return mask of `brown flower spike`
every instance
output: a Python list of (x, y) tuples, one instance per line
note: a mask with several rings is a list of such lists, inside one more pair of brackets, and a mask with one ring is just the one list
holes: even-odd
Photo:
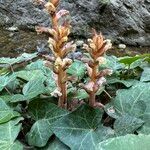
[(59, 0), (51, 0), (50, 2), (46, 2), (43, 0), (38, 0), (38, 3), (43, 4), (48, 13), (50, 14), (52, 22), (52, 28), (40, 27), (36, 27), (36, 30), (39, 34), (44, 32), (48, 33), (50, 37), (49, 36), (48, 44), (49, 42), (49, 47), (51, 50), (54, 56), (54, 58), (52, 59), (49, 57), (44, 57), (48, 59), (48, 60), (53, 60), (53, 65), (53, 70), (55, 74), (55, 80), (57, 85), (57, 89), (51, 94), (59, 97), (58, 105), (63, 108), (66, 108), (67, 106), (67, 78), (66, 69), (71, 65), (72, 61), (71, 59), (65, 58), (68, 53), (75, 50), (76, 49), (76, 45), (72, 42), (68, 42), (68, 37), (70, 33), (71, 26), (69, 21), (64, 21), (60, 23), (60, 19), (61, 19), (69, 15), (69, 12), (66, 10), (61, 10), (57, 12), (57, 8), (59, 4)]
[(111, 73), (113, 72), (109, 69), (107, 69), (100, 71), (99, 70), (99, 65), (103, 64), (105, 61), (103, 55), (107, 50), (111, 48), (112, 45), (110, 41), (108, 40), (104, 40), (103, 36), (101, 34), (97, 34), (95, 30), (94, 31), (94, 35), (92, 39), (88, 39), (88, 44), (84, 44), (83, 47), (86, 51), (87, 50), (91, 57), (91, 58), (86, 64), (87, 72), (90, 79), (90, 81), (84, 85), (84, 84), (81, 85), (89, 95), (89, 105), (92, 107), (102, 107), (104, 106), (100, 103), (96, 102), (95, 98), (96, 96), (96, 94), (99, 89), (106, 81), (106, 80), (104, 77), (104, 76), (113, 74)]

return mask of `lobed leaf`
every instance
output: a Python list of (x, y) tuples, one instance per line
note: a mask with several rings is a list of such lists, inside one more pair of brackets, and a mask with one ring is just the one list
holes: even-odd
[(51, 124), (57, 120), (58, 119), (64, 116), (68, 113), (67, 111), (60, 108), (53, 104), (46, 101), (37, 100), (33, 100), (29, 105), (29, 114), (31, 114), (32, 118), (36, 121), (31, 128), (27, 135), (27, 138), (29, 145), (38, 146), (36, 147), (41, 147), (45, 146), (47, 142), (52, 135), (53, 133), (51, 129)]
[(109, 139), (98, 144), (98, 146), (97, 146), (96, 150), (149, 150), (150, 144), (150, 135), (133, 135), (129, 134), (127, 135), (118, 137)]
[(71, 113), (61, 118), (52, 124), (52, 130), (55, 134), (60, 140), (71, 148), (71, 150), (77, 150), (81, 149), (86, 150), (87, 148), (92, 150), (95, 149), (96, 144), (97, 144), (101, 141), (114, 136), (114, 132), (111, 128), (105, 127), (101, 124), (102, 114), (103, 116), (103, 111), (99, 109), (94, 109), (86, 105), (83, 105), (81, 106)]

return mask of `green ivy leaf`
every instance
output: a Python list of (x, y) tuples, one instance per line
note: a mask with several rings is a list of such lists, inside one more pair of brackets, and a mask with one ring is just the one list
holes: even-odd
[(0, 64), (5, 64), (12, 65), (17, 63), (21, 63), (21, 62), (30, 60), (36, 57), (37, 57), (37, 53), (27, 54), (29, 53), (23, 53), (22, 55), (16, 58), (11, 58), (7, 57), (7, 58), (4, 57), (0, 58)]
[(0, 91), (1, 91), (10, 83), (16, 79), (16, 78), (15, 74), (13, 74), (9, 76), (3, 75), (5, 76), (0, 76)]
[(52, 75), (52, 70), (50, 68), (46, 67), (43, 61), (44, 60), (37, 60), (37, 61), (30, 63), (32, 64), (27, 65), (25, 69), (29, 71), (38, 70), (42, 71), (45, 76), (47, 77), (51, 77)]
[(47, 77), (46, 82), (45, 80), (46, 86), (46, 93), (49, 94), (53, 92), (57, 87), (56, 82), (52, 77), (51, 75), (51, 77)]
[(142, 120), (132, 116), (130, 116), (127, 114), (124, 115), (116, 119), (114, 125), (115, 134), (118, 136), (129, 134), (134, 133), (137, 129), (143, 125), (144, 121), (142, 121)]
[(23, 94), (26, 98), (27, 99), (31, 99), (37, 96), (38, 96), (38, 95), (43, 93), (45, 89), (45, 87), (43, 83), (44, 82), (43, 79), (39, 78), (41, 79), (37, 79), (29, 81), (23, 88)]
[(143, 126), (139, 129), (139, 132), (142, 133), (149, 134), (150, 132), (150, 102), (149, 104), (150, 96), (150, 83), (142, 83), (142, 82), (133, 86), (129, 89), (118, 90), (115, 98), (111, 103), (106, 106), (106, 112), (111, 116), (115, 118), (121, 117), (122, 116), (126, 114), (130, 115), (130, 116), (138, 118), (144, 121), (145, 122)]
[(146, 81), (150, 81), (150, 67), (148, 67), (144, 68), (144, 72), (143, 70), (140, 80), (140, 81), (145, 82)]
[[(85, 90), (83, 89), (78, 89), (74, 97), (73, 98), (80, 100), (82, 100), (88, 98), (89, 98), (89, 96)], [(106, 88), (102, 87), (97, 91), (96, 95), (100, 95), (104, 90)]]
[(95, 149), (95, 145), (104, 140), (110, 137), (113, 137), (114, 135), (114, 131), (111, 129), (107, 127), (105, 127), (101, 124), (102, 114), (103, 116), (103, 111), (99, 109), (94, 109), (86, 105), (83, 105), (71, 113), (61, 118), (52, 124), (52, 129), (55, 134), (60, 140), (71, 148), (71, 150), (87, 149), (87, 148), (92, 150)]
[(14, 143), (10, 142), (6, 142), (6, 143), (2, 141), (0, 141), (0, 149), (3, 150), (23, 150), (23, 145), (18, 141), (12, 142)]
[(129, 134), (127, 135), (114, 138), (111, 138), (98, 144), (96, 149), (94, 150), (149, 150), (150, 146), (150, 135), (131, 135)]
[(71, 149), (64, 144), (57, 138), (56, 138), (52, 140), (47, 144), (48, 145), (40, 150), (69, 150)]
[(13, 103), (17, 102), (26, 101), (27, 99), (27, 97), (21, 94), (14, 94), (16, 95), (12, 95), (10, 99), (10, 102)]
[(27, 138), (29, 145), (38, 146), (36, 147), (41, 147), (45, 146), (47, 142), (52, 135), (53, 133), (51, 129), (51, 124), (55, 121), (61, 117), (62, 117), (68, 113), (68, 112), (60, 108), (53, 104), (46, 101), (44, 101), (38, 100), (40, 101), (34, 100), (29, 105), (29, 114), (31, 114), (32, 118), (37, 121), (33, 124), (33, 125), (30, 131), (27, 135)]
[(107, 62), (105, 62), (107, 63), (100, 66), (100, 67), (104, 68), (108, 68), (113, 70), (114, 73), (115, 71), (123, 69), (125, 66), (119, 62), (118, 58), (114, 56), (105, 56)]
[(108, 85), (109, 84), (121, 83), (127, 87), (130, 87), (138, 83), (139, 83), (139, 81), (134, 79), (121, 80), (118, 78), (108, 78), (107, 81)]
[(68, 74), (78, 77), (80, 79), (82, 79), (84, 77), (86, 70), (85, 64), (83, 62), (76, 60), (71, 64), (71, 65), (67, 71)]
[(88, 98), (89, 96), (85, 90), (83, 89), (78, 89), (74, 97), (75, 99), (82, 100)]
[(15, 119), (3, 124), (0, 124), (0, 149), (5, 150), (23, 150), (23, 146), (17, 141), (16, 140), (17, 137), (21, 129), (21, 124), (19, 124), (19, 121), (23, 120), (23, 118), (18, 118), (16, 119)]
[(17, 77), (18, 77), (27, 81), (33, 80), (41, 78), (44, 80), (44, 78), (47, 78), (42, 74), (44, 73), (40, 70), (33, 70), (29, 71), (23, 70), (24, 71), (20, 71), (15, 73)]
[(1, 98), (0, 101), (0, 124), (7, 122), (13, 118), (14, 118), (21, 115), (19, 113), (14, 111), (8, 106), (7, 105), (5, 102), (5, 100), (4, 102)]

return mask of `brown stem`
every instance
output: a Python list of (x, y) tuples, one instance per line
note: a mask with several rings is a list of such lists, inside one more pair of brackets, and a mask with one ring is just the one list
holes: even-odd
[(58, 85), (62, 94), (59, 98), (58, 105), (59, 107), (64, 108), (68, 106), (66, 106), (67, 104), (67, 95), (66, 86), (66, 82), (62, 80), (64, 80), (65, 77), (66, 79), (66, 73), (61, 67), (60, 65), (58, 76)]
[(95, 93), (93, 92), (92, 91), (89, 95), (89, 105), (92, 107), (96, 106), (95, 105)]
[(94, 65), (92, 69), (91, 81), (94, 83), (93, 90), (89, 95), (89, 105), (92, 107), (94, 107), (96, 102), (96, 98), (95, 100), (96, 96), (95, 89), (96, 82), (96, 78), (98, 70), (98, 65), (96, 61), (94, 59), (94, 64), (93, 62)]

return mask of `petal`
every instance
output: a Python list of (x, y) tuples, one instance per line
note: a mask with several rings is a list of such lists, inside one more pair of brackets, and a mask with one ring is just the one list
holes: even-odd
[(99, 57), (95, 60), (99, 62), (99, 65), (104, 64), (106, 64), (106, 58), (102, 57)]
[(58, 5), (60, 0), (51, 0), (51, 2), (56, 8)]
[(99, 78), (97, 82), (98, 86), (102, 86), (105, 82), (106, 84), (106, 79), (104, 77), (100, 77), (102, 78)]
[(57, 88), (50, 94), (55, 97), (59, 97), (63, 95), (62, 94), (58, 88)]
[(92, 75), (92, 68), (90, 67), (89, 66), (86, 62), (85, 66), (86, 65), (87, 72), (89, 77), (93, 76)]
[(69, 11), (63, 9), (61, 10), (58, 12), (57, 12), (55, 17), (57, 18), (55, 18), (58, 22), (59, 19), (65, 16), (69, 15)]
[(55, 12), (56, 11), (56, 7), (50, 2), (48, 2), (45, 4), (45, 8), (50, 14)]

